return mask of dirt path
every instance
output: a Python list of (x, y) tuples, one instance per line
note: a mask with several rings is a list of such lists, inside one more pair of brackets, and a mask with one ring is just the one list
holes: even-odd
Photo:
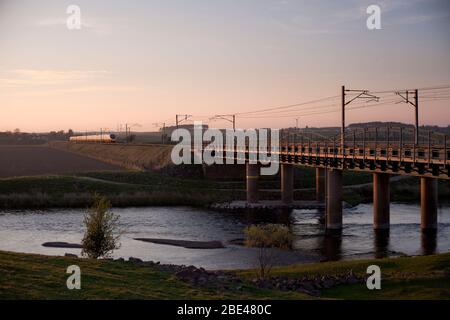
[(131, 183), (121, 182), (114, 181), (103, 179), (96, 178), (83, 176), (76, 176), (75, 178), (82, 180), (94, 182), (98, 182), (105, 183), (122, 186), (147, 186), (149, 185)]

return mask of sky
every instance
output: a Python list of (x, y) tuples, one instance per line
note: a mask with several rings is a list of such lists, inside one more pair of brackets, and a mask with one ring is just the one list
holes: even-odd
[[(0, 0), (0, 131), (13, 130), (30, 131), (115, 129), (119, 123), (139, 124), (133, 130), (146, 131), (158, 129), (153, 123), (173, 124), (176, 114), (190, 114), (197, 120), (206, 120), (216, 114), (230, 114), (292, 104), (339, 95), (342, 84), (351, 89), (363, 89), (377, 91), (450, 85), (450, 0), (400, 0), (384, 1), (344, 0), (340, 1), (294, 0), (200, 0), (99, 1)], [(283, 117), (237, 117), (237, 127), (277, 127), (296, 126), (296, 117), (300, 126), (340, 126), (340, 112), (313, 114), (298, 109)], [(393, 103), (374, 107), (348, 110), (347, 124), (366, 121), (398, 121), (413, 123), (414, 112), (409, 105)], [(420, 101), (420, 124), (450, 125), (449, 100)], [(381, 30), (369, 30), (366, 25), (368, 5), (377, 4), (381, 9)], [(81, 10), (81, 30), (69, 30), (66, 25), (68, 5), (77, 5)], [(211, 125), (217, 127), (231, 127), (227, 121), (213, 121)]]

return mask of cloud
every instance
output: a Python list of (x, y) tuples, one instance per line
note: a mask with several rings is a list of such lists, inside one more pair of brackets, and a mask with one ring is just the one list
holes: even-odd
[(26, 97), (43, 97), (59, 95), (78, 94), (82, 93), (105, 92), (117, 93), (122, 92), (135, 92), (141, 90), (142, 88), (138, 86), (114, 85), (91, 85), (87, 86), (82, 86), (66, 88), (55, 89), (35, 90), (31, 90), (16, 92), (10, 92), (5, 95), (15, 96)]
[[(68, 24), (67, 23), (66, 19), (60, 18), (50, 18), (46, 19), (40, 20), (36, 22), (36, 25), (40, 27), (64, 27)], [(81, 28), (94, 29), (99, 27), (97, 26), (96, 26), (91, 23), (87, 23), (86, 24), (85, 19), (81, 19)]]
[(426, 0), (379, 0), (377, 4), (379, 5), (384, 13), (393, 11), (402, 10), (403, 10), (409, 7), (413, 7), (421, 3), (425, 3), (428, 1)]
[(141, 86), (132, 85), (114, 84), (109, 83), (111, 72), (103, 70), (81, 70), (41, 69), (16, 69), (0, 73), (0, 88), (9, 89), (0, 91), (2, 96), (39, 97), (96, 92), (109, 92), (113, 93), (126, 92), (133, 92), (141, 90)]
[(100, 70), (68, 70), (46, 69), (16, 69), (5, 72), (0, 79), (0, 86), (5, 87), (30, 86), (55, 85), (59, 85), (77, 82), (83, 82), (106, 77), (109, 73), (108, 71)]
[[(286, 8), (283, 16), (271, 16), (270, 23), (283, 31), (300, 35), (328, 35), (344, 33), (351, 33), (361, 29), (356, 25), (364, 26), (368, 15), (366, 11), (368, 7), (373, 4), (379, 5), (381, 9), (382, 19), (382, 26), (422, 23), (450, 16), (448, 12), (436, 12), (426, 13), (418, 11), (422, 5), (427, 4), (427, 0), (380, 0), (376, 1), (368, 0), (348, 0), (340, 2), (332, 2), (317, 6), (316, 2), (310, 1), (303, 2), (304, 5), (301, 10), (293, 6), (300, 4), (292, 4), (293, 7)], [(283, 3), (279, 1), (276, 3)]]
[[(97, 35), (102, 36), (111, 34), (113, 29), (112, 24), (102, 20), (98, 19), (93, 19), (81, 18), (81, 30), (90, 31)], [(54, 27), (65, 28), (67, 23), (66, 18), (48, 18), (37, 21), (35, 24), (39, 27), (54, 28)]]
[(322, 27), (314, 28), (310, 25), (304, 24), (299, 24), (294, 21), (287, 22), (273, 19), (269, 22), (271, 22), (273, 26), (278, 28), (286, 32), (294, 33), (300, 35), (320, 35), (335, 34), (340, 32), (340, 30), (336, 28), (326, 27)]
[(449, 13), (442, 13), (440, 14), (419, 14), (400, 17), (392, 21), (386, 23), (386, 25), (402, 25), (415, 24), (427, 22), (443, 18), (448, 18), (450, 15)]
[[(382, 12), (382, 16), (388, 14), (386, 18), (383, 18), (383, 25), (385, 26), (408, 25), (424, 23), (444, 18), (448, 18), (450, 15), (448, 11), (439, 11), (435, 6), (429, 5), (429, 1), (425, 0), (404, 0), (388, 1), (384, 0), (379, 2)], [(428, 12), (424, 12), (424, 8), (427, 8)]]

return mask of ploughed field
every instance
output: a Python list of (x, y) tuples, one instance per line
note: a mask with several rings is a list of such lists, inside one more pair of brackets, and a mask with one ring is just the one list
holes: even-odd
[(59, 174), (80, 172), (95, 171), (122, 170), (119, 166), (106, 163), (93, 159), (72, 153), (54, 149), (46, 146), (0, 146), (0, 178), (19, 176), (41, 175), (48, 174)]

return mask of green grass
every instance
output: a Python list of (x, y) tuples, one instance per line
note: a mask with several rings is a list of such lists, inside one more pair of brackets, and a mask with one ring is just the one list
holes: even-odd
[[(397, 276), (401, 274), (405, 275), (415, 273), (418, 275), (424, 275), (428, 274), (450, 272), (450, 253), (444, 253), (442, 254), (423, 256), (407, 256), (395, 258), (350, 260), (296, 265), (281, 267), (277, 267), (273, 269), (273, 275), (294, 276), (300, 274), (308, 275), (311, 274), (341, 274), (351, 269), (357, 274), (365, 274), (368, 265), (372, 264), (376, 264), (381, 267), (384, 275), (395, 275)], [(240, 275), (250, 276), (252, 271), (239, 271)]]
[[(176, 186), (190, 187), (194, 184), (196, 188), (220, 188), (222, 189), (237, 188), (245, 189), (245, 181), (221, 181), (207, 180), (199, 178), (185, 177), (181, 178), (173, 177), (149, 171), (136, 171), (110, 172), (106, 171), (104, 172), (91, 172), (79, 174), (76, 176), (82, 176), (115, 182), (132, 184), (147, 185), (153, 186), (159, 184), (168, 184)], [(315, 188), (315, 169), (307, 167), (297, 167), (295, 183), (294, 187), (299, 189), (306, 188)], [(372, 182), (372, 174), (363, 172), (357, 173), (346, 170), (343, 174), (343, 181), (344, 185), (352, 185)], [(280, 180), (278, 176), (261, 177), (260, 186), (267, 189), (276, 188), (280, 188)]]
[[(94, 194), (98, 193), (108, 198), (114, 206), (120, 206), (180, 205), (203, 206), (216, 201), (224, 201), (232, 198), (232, 189), (230, 192), (216, 191), (206, 182), (167, 177), (162, 175), (150, 174), (146, 175), (147, 184), (133, 184), (126, 181), (115, 181), (116, 174), (96, 173), (82, 176), (43, 176), (0, 179), (0, 208), (34, 208), (57, 207), (85, 207), (91, 204)], [(137, 173), (125, 172), (120, 175), (132, 177)]]
[[(254, 276), (254, 270), (235, 271), (244, 281), (244, 285), (233, 285), (226, 290), (211, 287), (207, 288), (195, 287), (180, 281), (174, 276), (150, 266), (140, 266), (129, 263), (62, 257), (52, 257), (39, 255), (4, 252), (0, 251), (0, 299), (309, 299), (313, 297), (300, 293), (255, 288), (248, 280)], [(450, 253), (437, 255), (414, 257), (406, 257), (376, 260), (358, 260), (297, 265), (275, 268), (271, 274), (296, 278), (306, 275), (333, 274), (342, 274), (351, 270), (361, 275), (365, 275), (366, 269), (371, 264), (379, 265), (382, 272), (382, 290), (368, 290), (364, 284), (343, 285), (322, 291), (321, 298), (328, 299), (450, 299)], [(66, 268), (74, 263), (81, 268), (81, 290), (67, 290), (66, 285)]]
[[(185, 177), (176, 177), (154, 172), (131, 171), (121, 172), (98, 172), (82, 173), (74, 175), (58, 175), (8, 178), (0, 179), (0, 209), (14, 209), (60, 207), (85, 207), (91, 204), (93, 194), (98, 193), (107, 197), (114, 206), (174, 206), (178, 205), (207, 206), (211, 203), (234, 200), (244, 200), (246, 196), (244, 181), (213, 181), (199, 178)], [(420, 179), (416, 177), (391, 182), (391, 201), (402, 202), (419, 202)], [(300, 200), (315, 200), (315, 170), (308, 168), (298, 168), (295, 188), (309, 188), (313, 189), (295, 191), (294, 198)], [(371, 184), (344, 190), (343, 200), (352, 205), (372, 202), (372, 189)], [(272, 200), (280, 199), (280, 183), (278, 177), (265, 177), (260, 180), (260, 190), (269, 189), (261, 193), (261, 199)], [(344, 185), (357, 185), (371, 182), (372, 178), (371, 174), (366, 173), (344, 172)], [(439, 203), (448, 203), (450, 196), (450, 181), (439, 181)]]
[[(292, 277), (297, 277), (303, 275), (336, 275), (343, 274), (351, 270), (355, 273), (364, 276), (369, 265), (374, 264), (378, 265), (381, 269), (382, 275), (382, 290), (368, 290), (365, 285), (355, 284), (338, 286), (333, 288), (322, 291), (321, 298), (344, 299), (450, 299), (450, 253), (436, 255), (373, 260), (355, 260), (287, 266), (273, 269), (273, 275)], [(247, 270), (238, 272), (242, 276), (248, 278), (253, 276), (252, 271)]]
[(371, 300), (395, 300), (399, 299), (406, 300), (450, 300), (450, 277), (437, 277), (435, 278), (420, 278), (404, 280), (387, 280), (382, 283), (382, 290), (369, 290), (359, 285), (354, 285), (342, 286), (332, 289), (324, 290), (322, 294), (325, 297), (341, 299), (349, 299), (354, 300), (358, 299)]
[(107, 171), (103, 172), (89, 172), (75, 175), (77, 176), (88, 177), (113, 182), (151, 187), (153, 188), (158, 187), (170, 187), (189, 188), (195, 185), (196, 188), (209, 188), (214, 187), (218, 184), (213, 181), (208, 181), (203, 179), (185, 178), (187, 177), (181, 178), (173, 177), (149, 171), (132, 171), (110, 172)]
[(90, 181), (71, 176), (65, 176), (52, 175), (48, 176), (38, 176), (26, 177), (8, 178), (0, 179), (0, 194), (25, 193), (45, 193), (59, 195), (76, 192), (80, 193), (96, 191), (100, 193), (119, 193), (123, 191), (136, 191), (140, 190), (140, 186), (125, 185), (127, 186), (98, 181)]
[[(177, 279), (171, 274), (159, 271), (152, 267), (142, 267), (129, 263), (61, 257), (50, 257), (46, 256), (5, 252), (0, 252), (0, 299), (266, 299), (270, 298), (287, 299), (305, 299), (309, 296), (299, 293), (268, 290), (260, 290), (250, 285), (244, 285), (240, 291), (235, 287), (222, 291), (212, 288), (200, 288), (194, 287)], [(67, 277), (66, 268), (73, 264), (79, 265), (81, 272), (81, 290), (68, 290), (66, 286)]]
[(0, 193), (5, 194), (11, 193), (32, 192), (64, 193), (71, 192), (89, 192), (93, 190), (109, 193), (125, 191), (166, 189), (170, 188), (185, 189), (194, 187), (201, 189), (217, 187), (217, 183), (212, 182), (201, 179), (177, 178), (164, 175), (152, 172), (128, 171), (121, 172), (93, 172), (81, 173), (74, 175), (59, 175), (37, 176), (5, 178), (0, 179)]

